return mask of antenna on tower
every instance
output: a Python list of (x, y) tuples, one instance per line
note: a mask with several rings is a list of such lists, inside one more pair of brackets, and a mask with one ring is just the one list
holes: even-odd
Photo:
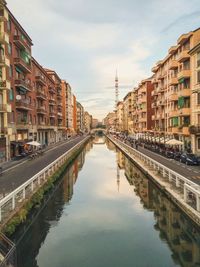
[(117, 106), (119, 99), (118, 100), (119, 96), (119, 89), (118, 80), (118, 76), (117, 69), (116, 69), (115, 84), (115, 110), (117, 110)]

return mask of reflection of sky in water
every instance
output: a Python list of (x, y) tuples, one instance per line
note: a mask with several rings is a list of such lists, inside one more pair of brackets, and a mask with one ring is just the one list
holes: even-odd
[[(94, 145), (92, 150), (86, 156), (86, 161), (75, 185), (74, 190), (74, 194), (70, 206), (66, 205), (62, 216), (57, 226), (51, 228), (44, 243), (41, 248), (38, 257), (38, 266), (45, 266), (120, 266), (174, 266), (171, 259), (170, 252), (165, 244), (160, 241), (158, 233), (153, 230), (154, 221), (153, 214), (143, 209), (139, 199), (134, 193), (133, 189), (127, 181), (122, 171), (120, 171), (120, 184), (118, 192), (116, 154), (106, 148), (106, 146)], [(157, 256), (159, 253), (159, 260)]]

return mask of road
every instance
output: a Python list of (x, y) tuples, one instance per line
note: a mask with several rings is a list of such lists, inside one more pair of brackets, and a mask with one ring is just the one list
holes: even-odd
[(77, 137), (77, 138), (67, 142), (46, 152), (45, 153), (44, 155), (32, 160), (29, 160), (18, 166), (10, 170), (5, 172), (0, 178), (0, 195), (8, 194), (10, 192), (14, 190), (21, 185), (40, 171), (59, 157), (76, 144), (85, 138), (86, 137), (80, 136), (82, 137)]
[(179, 162), (172, 159), (169, 159), (163, 156), (144, 148), (139, 146), (138, 149), (139, 151), (155, 160), (160, 163), (164, 165), (174, 171), (195, 182), (199, 184), (200, 184), (200, 166), (189, 166), (185, 164)]

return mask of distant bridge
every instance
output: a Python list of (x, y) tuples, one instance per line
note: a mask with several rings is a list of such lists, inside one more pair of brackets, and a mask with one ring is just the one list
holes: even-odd
[(90, 133), (93, 134), (98, 133), (102, 133), (106, 134), (107, 130), (108, 129), (102, 128), (95, 128), (91, 130)]

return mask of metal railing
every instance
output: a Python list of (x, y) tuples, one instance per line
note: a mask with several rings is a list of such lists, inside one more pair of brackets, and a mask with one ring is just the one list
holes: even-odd
[(133, 148), (123, 142), (119, 140), (109, 136), (109, 137), (116, 145), (118, 144), (123, 151), (132, 157), (134, 157), (135, 161), (141, 164), (147, 168), (147, 169), (155, 171), (158, 176), (164, 181), (170, 184), (170, 189), (171, 189), (177, 193), (178, 193), (182, 200), (193, 208), (199, 212), (200, 212), (200, 186), (187, 178), (176, 172), (172, 170), (164, 165)]
[(2, 234), (0, 234), (0, 255), (1, 253), (0, 267), (6, 267), (10, 266), (14, 267), (17, 266), (16, 257), (16, 248), (15, 244), (4, 235)]
[(13, 211), (21, 206), (25, 200), (30, 198), (35, 192), (37, 192), (40, 187), (46, 182), (47, 182), (48, 178), (56, 172), (66, 161), (73, 154), (75, 149), (83, 144), (89, 138), (88, 136), (82, 140), (69, 150), (39, 172), (19, 187), (2, 199), (0, 201), (0, 224), (10, 217), (9, 216), (12, 212)]

